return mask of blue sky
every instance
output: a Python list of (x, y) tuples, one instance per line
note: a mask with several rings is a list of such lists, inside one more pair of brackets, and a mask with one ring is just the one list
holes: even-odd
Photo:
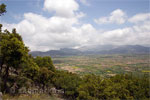
[[(38, 50), (43, 51), (51, 49), (57, 49), (65, 47), (70, 47), (74, 48), (81, 47), (87, 45), (113, 44), (117, 45), (136, 44), (149, 46), (149, 42), (147, 36), (150, 36), (150, 32), (149, 27), (147, 30), (148, 23), (150, 19), (149, 11), (150, 11), (149, 7), (150, 3), (149, 0), (60, 0), (4, 0), (0, 0), (0, 3), (5, 3), (7, 6), (7, 13), (0, 18), (0, 22), (4, 24), (4, 28), (10, 29), (14, 27), (17, 28), (18, 32), (22, 35), (27, 46), (28, 46), (33, 50)], [(27, 34), (28, 30), (28, 26), (30, 26), (30, 24), (33, 31), (31, 31), (31, 35)], [(41, 30), (36, 31), (37, 27), (43, 27)], [(38, 39), (43, 39), (40, 43), (35, 40), (40, 40)], [(37, 22), (33, 21), (37, 18)], [(145, 26), (144, 29), (140, 25)], [(22, 30), (21, 27), (26, 27)], [(45, 29), (42, 25), (45, 25)], [(125, 41), (121, 41), (123, 38)], [(55, 28), (52, 27), (54, 24)], [(142, 40), (144, 42), (139, 42)], [(70, 43), (66, 42), (71, 41)], [(139, 28), (140, 30), (136, 30)], [(74, 38), (72, 39), (70, 40), (70, 38)], [(64, 26), (63, 24), (64, 21)]]
[[(87, 1), (89, 5), (82, 4), (80, 1), (81, 0), (77, 0), (80, 5), (80, 10), (88, 15), (87, 17), (82, 20), (85, 22), (89, 22), (94, 24), (96, 23), (93, 23), (93, 19), (95, 18), (99, 18), (100, 17), (109, 15), (109, 13), (118, 8), (124, 10), (130, 16), (134, 15), (138, 13), (146, 13), (150, 11), (149, 6), (150, 5), (149, 0), (87, 0)], [(31, 12), (44, 15), (44, 16), (48, 17), (52, 15), (52, 14), (46, 12), (48, 11), (43, 11), (43, 6), (44, 0), (0, 0), (0, 2), (5, 3), (7, 6), (7, 11), (6, 15), (2, 17), (2, 21), (3, 20), (10, 23), (17, 23), (19, 19), (15, 19), (14, 16), (18, 16), (17, 15), (23, 18), (23, 14), (26, 13)], [(21, 18), (20, 19), (21, 21)]]

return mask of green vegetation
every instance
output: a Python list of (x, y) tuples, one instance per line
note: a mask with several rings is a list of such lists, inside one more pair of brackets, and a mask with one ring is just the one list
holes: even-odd
[[(13, 29), (10, 33), (8, 30), (2, 31), (2, 25), (0, 25), (0, 91), (2, 91), (4, 95), (4, 100), (51, 100), (55, 100), (59, 99), (52, 96), (58, 95), (69, 100), (129, 100), (134, 100), (132, 99), (141, 100), (150, 100), (149, 74), (145, 73), (142, 77), (138, 77), (131, 74), (122, 74), (125, 67), (123, 68), (121, 64), (125, 64), (124, 66), (128, 65), (128, 70), (132, 71), (135, 70), (138, 61), (139, 69), (136, 71), (145, 70), (147, 69), (147, 60), (144, 59), (145, 55), (140, 57), (142, 59), (137, 58), (137, 62), (133, 60), (133, 62), (127, 63), (123, 61), (128, 61), (128, 56), (103, 56), (96, 56), (93, 61), (93, 56), (83, 57), (82, 59), (77, 57), (76, 59), (73, 58), (68, 60), (68, 58), (60, 58), (54, 59), (55, 62), (63, 62), (62, 60), (64, 59), (67, 64), (68, 68), (70, 68), (70, 64), (72, 66), (72, 71), (75, 70), (74, 73), (55, 69), (55, 67), (52, 62), (51, 57), (39, 57), (33, 58), (29, 53), (29, 49), (25, 45), (23, 41), (21, 36), (16, 32), (16, 29)], [(99, 75), (92, 74), (82, 75), (75, 73), (78, 72), (86, 72), (90, 73), (94, 72), (102, 74), (110, 73), (111, 74), (119, 74), (117, 75), (112, 75), (108, 77), (103, 77)], [(64, 67), (62, 63), (55, 64), (58, 69), (58, 65)], [(49, 91), (45, 91), (53, 88), (55, 92)], [(121, 61), (116, 64), (116, 60)], [(38, 92), (34, 96), (35, 90)], [(72, 61), (76, 62), (72, 65)], [(144, 69), (140, 66), (144, 66)], [(0, 12), (1, 14), (4, 12)], [(92, 65), (96, 65), (92, 67)], [(23, 91), (25, 92), (20, 92)], [(26, 90), (31, 90), (29, 91)]]
[(63, 89), (64, 93), (64, 95), (66, 98), (70, 98), (71, 100), (77, 98), (78, 96), (77, 86), (78, 88), (80, 84), (81, 84), (82, 80), (77, 74), (75, 74), (63, 71), (57, 71), (57, 72), (54, 79), (54, 86), (58, 89)]
[(134, 77), (133, 77), (129, 75), (117, 75), (113, 77), (109, 78), (104, 78), (103, 80), (100, 76), (90, 75), (86, 75), (88, 76), (84, 76), (83, 80), (84, 80), (83, 84), (82, 84), (78, 87), (79, 95), (77, 99), (82, 100), (121, 100), (134, 100), (132, 99), (141, 100), (148, 100), (149, 96), (149, 82), (148, 78), (144, 77), (141, 79)]
[[(28, 49), (24, 44), (21, 37), (16, 31), (17, 30), (13, 29), (12, 33), (6, 30), (5, 31), (0, 33), (1, 40), (0, 42), (1, 46), (0, 48), (1, 52), (0, 56), (1, 60), (0, 67), (0, 74), (2, 83), (1, 84), (1, 91), (7, 93), (8, 93), (13, 85), (16, 84), (18, 89), (25, 85), (25, 83), (27, 83), (31, 82), (31, 84), (35, 84), (34, 83), (38, 84), (38, 86), (42, 85), (44, 87), (49, 84), (49, 81), (52, 76), (53, 76), (55, 69), (52, 62), (50, 57), (45, 57), (41, 58), (41, 57), (34, 58), (30, 55), (28, 55), (29, 50)], [(16, 80), (17, 78), (17, 82)]]
[(0, 4), (0, 16), (4, 14), (5, 12), (6, 14), (6, 5), (4, 4)]
[(123, 55), (98, 55), (80, 56), (76, 56), (62, 57), (56, 58), (58, 57), (53, 58), (54, 64), (57, 69), (62, 70), (68, 70), (68, 71), (82, 75), (83, 74), (88, 74), (90, 73), (103, 76), (105, 77), (109, 76), (113, 76), (117, 74), (123, 74), (134, 73), (135, 75), (138, 74), (143, 74), (149, 72), (150, 70), (149, 63), (150, 65), (149, 59), (149, 55), (140, 54), (140, 55), (130, 55), (125, 54)]

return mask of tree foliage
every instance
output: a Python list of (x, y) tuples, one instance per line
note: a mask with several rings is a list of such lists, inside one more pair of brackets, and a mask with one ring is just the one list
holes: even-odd
[(149, 85), (148, 87), (149, 81), (148, 77), (142, 78), (143, 79), (135, 77), (134, 77), (130, 75), (117, 75), (113, 77), (109, 78), (105, 78), (103, 79), (99, 76), (91, 75), (89, 75), (84, 77), (84, 82), (78, 88), (79, 95), (77, 99), (80, 100), (131, 100), (135, 99), (138, 100), (148, 99), (150, 95), (148, 90), (150, 90), (150, 89)]
[(8, 78), (11, 72), (12, 71), (16, 73), (18, 73), (17, 71), (19, 68), (20, 70), (22, 66), (19, 65), (22, 63), (23, 63), (25, 58), (27, 57), (29, 49), (28, 51), (28, 49), (25, 45), (21, 39), (20, 41), (21, 36), (19, 34), (15, 33), (10, 33), (9, 31), (5, 30), (2, 34), (2, 31), (0, 35), (1, 39), (0, 44), (0, 49), (1, 53), (0, 56), (1, 60), (0, 67), (0, 72), (3, 78), (4, 84), (3, 92), (5, 89), (5, 92), (8, 88), (6, 84), (7, 84)]
[[(62, 89), (64, 92), (63, 96), (70, 100), (125, 100), (149, 100), (150, 96), (150, 89), (149, 82), (150, 84), (149, 76), (138, 77), (134, 77), (131, 75), (117, 75), (112, 77), (102, 78), (101, 76), (93, 75), (95, 74), (81, 76), (70, 72), (56, 70), (53, 64), (51, 57), (39, 57), (33, 58), (30, 54), (29, 56), (29, 51), (28, 47), (26, 47), (21, 36), (17, 33), (16, 29), (13, 29), (12, 32), (7, 31), (9, 30), (2, 31), (2, 26), (0, 23), (0, 91), (4, 92), (5, 93), (10, 93), (11, 88), (14, 88), (16, 90), (15, 93), (18, 93), (19, 89), (23, 87), (27, 88), (31, 87), (35, 85), (43, 89), (51, 87), (52, 86), (57, 88), (55, 89)], [(0, 6), (0, 16), (4, 13), (6, 12), (6, 7), (3, 3)]]
[[(25, 86), (26, 83), (35, 84), (39, 86), (40, 88), (41, 84), (43, 87), (46, 86), (52, 82), (52, 78), (54, 75), (55, 70), (56, 70), (51, 59), (51, 57), (39, 57), (33, 58), (30, 54), (29, 56), (29, 51), (28, 47), (26, 47), (21, 36), (17, 33), (16, 29), (13, 29), (11, 33), (7, 30), (6, 30), (2, 32), (2, 25), (0, 25), (0, 65), (0, 70), (1, 84), (0, 82), (1, 87), (1, 91), (4, 92), (9, 93), (11, 88), (13, 85), (17, 85), (18, 89), (24, 86)], [(29, 81), (24, 81), (24, 80), (28, 80)], [(14, 80), (17, 79), (16, 81)]]
[(6, 5), (4, 4), (0, 4), (0, 16), (4, 14), (5, 12), (6, 14)]
[(38, 57), (34, 58), (34, 60), (39, 67), (46, 67), (47, 69), (53, 71), (54, 73), (56, 69), (55, 68), (51, 59), (51, 57), (46, 56), (48, 57), (44, 57), (36, 56)]
[(78, 96), (77, 86), (78, 88), (79, 86), (82, 81), (80, 77), (76, 74), (70, 73), (71, 72), (61, 71), (57, 71), (53, 80), (54, 84), (54, 86), (58, 89), (63, 89), (64, 93), (64, 94), (67, 98), (74, 99)]

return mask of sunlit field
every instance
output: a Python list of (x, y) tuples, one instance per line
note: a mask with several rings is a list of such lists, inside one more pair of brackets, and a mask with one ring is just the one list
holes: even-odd
[(150, 65), (149, 59), (149, 55), (132, 55), (127, 54), (129, 55), (98, 55), (80, 56), (75, 56), (65, 57), (53, 58), (54, 64), (57, 69), (63, 70), (67, 70), (71, 72), (81, 74), (85, 74), (89, 73), (98, 74), (104, 76), (114, 76), (115, 74), (132, 73), (137, 74), (148, 73), (150, 70), (149, 63)]

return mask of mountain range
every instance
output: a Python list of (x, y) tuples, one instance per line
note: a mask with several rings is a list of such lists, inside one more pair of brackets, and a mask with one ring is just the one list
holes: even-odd
[(45, 52), (37, 51), (31, 51), (30, 54), (35, 57), (36, 56), (49, 56), (53, 57), (68, 56), (83, 55), (90, 55), (105, 54), (150, 54), (150, 47), (147, 47), (139, 45), (120, 45), (122, 46), (116, 45), (97, 45), (93, 46), (84, 46), (77, 49), (67, 48), (62, 48), (59, 50), (50, 50)]

